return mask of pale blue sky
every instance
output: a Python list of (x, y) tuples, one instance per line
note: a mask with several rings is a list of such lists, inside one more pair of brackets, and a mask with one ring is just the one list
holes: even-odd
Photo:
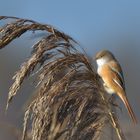
[(131, 38), (131, 40), (139, 43), (140, 29), (139, 27), (140, 23), (140, 1), (138, 0), (80, 0), (25, 0), (1, 0), (0, 9), (0, 15), (8, 15), (21, 17), (33, 19), (40, 22), (47, 23), (51, 24), (60, 29), (66, 33), (70, 34), (73, 38), (77, 39), (90, 53), (98, 48), (99, 49), (104, 47), (111, 48), (112, 50), (118, 49), (120, 44), (116, 46), (116, 42), (122, 42), (127, 39)]

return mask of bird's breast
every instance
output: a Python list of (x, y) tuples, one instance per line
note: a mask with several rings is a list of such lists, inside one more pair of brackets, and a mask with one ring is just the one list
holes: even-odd
[(107, 65), (103, 65), (105, 66), (100, 66), (97, 68), (97, 72), (102, 79), (103, 81), (104, 90), (105, 89), (107, 93), (112, 94), (116, 93), (115, 92), (114, 88), (112, 88), (111, 83), (111, 79), (113, 78), (110, 77), (108, 71), (109, 73)]

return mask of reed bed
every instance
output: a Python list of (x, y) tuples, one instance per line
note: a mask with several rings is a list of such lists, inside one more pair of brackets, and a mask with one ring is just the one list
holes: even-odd
[[(6, 110), (22, 85), (25, 80), (33, 74), (35, 74), (38, 82), (35, 89), (34, 89), (37, 93), (35, 97), (30, 101), (29, 105), (26, 109), (24, 118), (22, 140), (28, 139), (37, 140), (99, 140), (103, 134), (103, 131), (106, 126), (109, 125), (113, 127), (119, 140), (123, 140), (125, 139), (118, 122), (117, 115), (113, 112), (111, 103), (107, 99), (99, 77), (93, 67), (91, 62), (85, 52), (78, 49), (80, 45), (72, 38), (64, 33), (61, 32), (52, 26), (51, 25), (43, 24), (31, 20), (14, 17), (0, 16), (0, 21), (4, 20), (9, 22), (4, 25), (0, 27), (0, 49), (4, 48), (8, 44), (15, 39), (19, 37), (23, 34), (30, 31), (34, 32), (39, 31), (46, 31), (47, 34), (39, 41), (33, 46), (30, 58), (24, 62), (16, 73), (13, 78), (13, 83), (9, 90)], [(30, 129), (31, 132), (30, 139), (27, 135)], [(29, 122), (32, 122), (30, 127)]]

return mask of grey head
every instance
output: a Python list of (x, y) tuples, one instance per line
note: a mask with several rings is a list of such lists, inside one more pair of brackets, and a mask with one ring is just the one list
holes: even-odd
[(96, 54), (95, 59), (97, 63), (98, 66), (100, 66), (112, 60), (116, 60), (114, 56), (110, 51), (106, 50), (102, 50)]
[(110, 51), (106, 50), (102, 50), (96, 54), (95, 59), (96, 60), (107, 57), (107, 58), (114, 59), (116, 58), (114, 56)]

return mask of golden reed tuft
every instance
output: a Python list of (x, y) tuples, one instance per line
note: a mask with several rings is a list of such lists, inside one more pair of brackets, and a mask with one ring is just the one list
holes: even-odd
[(7, 104), (8, 109), (9, 104), (21, 86), (26, 77), (28, 77), (33, 73), (37, 74), (38, 78), (38, 83), (36, 89), (37, 93), (35, 97), (30, 101), (29, 105), (26, 109), (24, 120), (24, 124), (22, 140), (26, 140), (27, 136), (29, 122), (28, 121), (31, 117), (31, 134), (32, 134), (30, 139), (35, 140), (94, 140), (100, 139), (100, 138), (103, 133), (103, 129), (106, 125), (110, 124), (114, 127), (119, 140), (124, 140), (124, 136), (119, 126), (116, 114), (112, 113), (111, 105), (107, 102), (102, 85), (98, 76), (94, 70), (92, 65), (85, 53), (80, 52), (76, 47), (80, 45), (76, 41), (69, 36), (61, 32), (49, 25), (45, 24), (41, 24), (37, 22), (30, 20), (13, 17), (0, 16), (0, 20), (12, 20), (11, 22), (5, 25), (0, 28), (0, 49), (4, 48), (8, 44), (15, 39), (25, 33), (29, 31), (46, 31), (47, 35), (38, 42), (33, 46), (33, 50), (29, 59), (21, 65), (20, 69), (16, 73), (16, 74), (13, 78), (14, 82), (9, 91), (8, 99)]

